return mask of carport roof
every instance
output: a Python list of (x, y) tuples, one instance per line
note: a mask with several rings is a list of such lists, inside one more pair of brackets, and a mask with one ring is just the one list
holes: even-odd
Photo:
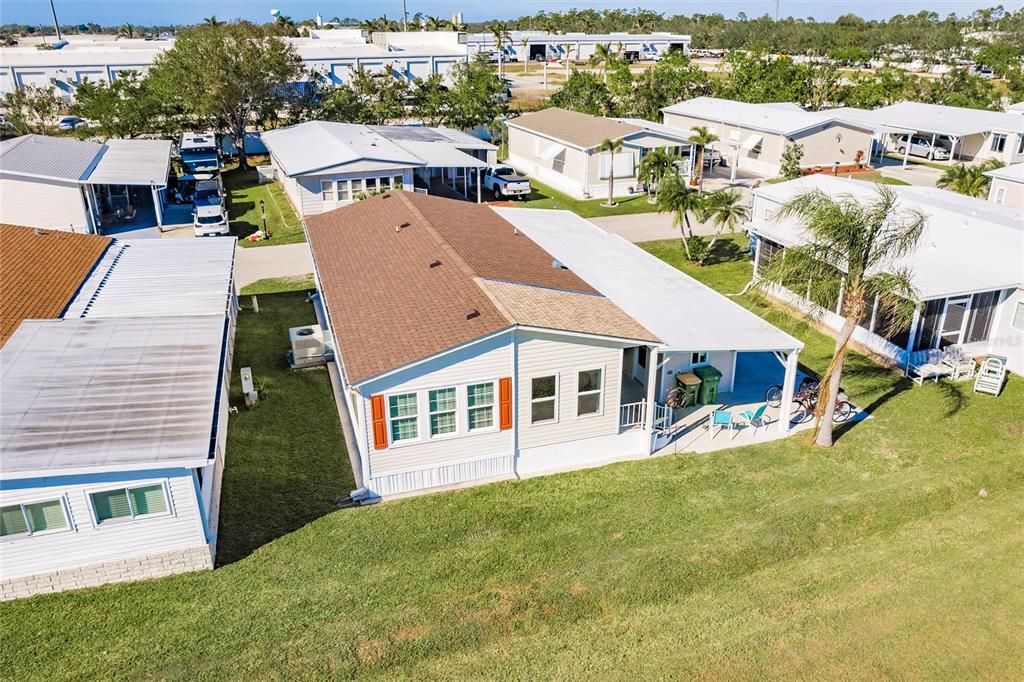
[(0, 142), (0, 169), (3, 173), (38, 178), (47, 178), (77, 182), (87, 177), (104, 145), (98, 143), (63, 137), (53, 137), (30, 134)]
[(905, 131), (924, 132), (959, 137), (992, 131), (1024, 132), (1024, 117), (1016, 114), (906, 101), (898, 103), (871, 111), (861, 110), (857, 115), (877, 129), (901, 129)]
[(170, 168), (171, 148), (171, 141), (139, 139), (132, 140), (112, 139), (107, 142), (98, 161), (92, 171), (85, 180), (89, 184), (118, 185), (146, 185), (162, 187), (166, 185)]
[(656, 335), (669, 350), (697, 351), (730, 350), (749, 352), (800, 349), (803, 343), (710, 288), (617, 235), (611, 234), (570, 212), (562, 211), (510, 208), (494, 208), (496, 212), (556, 258), (559, 262), (607, 297), (628, 315)]

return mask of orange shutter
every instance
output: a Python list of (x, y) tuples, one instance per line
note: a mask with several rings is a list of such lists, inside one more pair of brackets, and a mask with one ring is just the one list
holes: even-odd
[(374, 445), (375, 449), (384, 449), (388, 447), (385, 413), (385, 404), (383, 395), (378, 394), (371, 397), (372, 422)]
[(499, 379), (499, 404), (500, 426), (500, 430), (506, 430), (512, 428), (512, 379), (509, 377)]

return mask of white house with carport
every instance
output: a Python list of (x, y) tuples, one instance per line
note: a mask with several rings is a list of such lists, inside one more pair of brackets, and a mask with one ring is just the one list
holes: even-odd
[(6, 320), (0, 355), (0, 599), (212, 568), (216, 553), (222, 473), (226, 454), (228, 387), (236, 310), (232, 276), (235, 240), (115, 240), (105, 237), (6, 226), (0, 227), (5, 263), (11, 265), (9, 286), (2, 289), (4, 312), (34, 319)]
[[(609, 175), (614, 173), (613, 195), (621, 198), (644, 191), (639, 177), (640, 163), (646, 154), (655, 149), (662, 149), (677, 159), (677, 170), (685, 179), (692, 175), (693, 146), (689, 141), (689, 134), (657, 123), (634, 118), (606, 118), (554, 107), (507, 119), (509, 163), (518, 169), (576, 198), (607, 196)], [(597, 151), (603, 140), (623, 140), (623, 149), (612, 157), (611, 153)]]
[(712, 97), (699, 97), (677, 103), (662, 109), (665, 125), (688, 132), (699, 126), (705, 126), (720, 139), (711, 145), (734, 170), (740, 170), (767, 177), (779, 175), (784, 151), (789, 145), (796, 144), (803, 146), (802, 168), (829, 168), (867, 162), (871, 149), (872, 129), (859, 123), (841, 120), (827, 112), (809, 112), (792, 103), (750, 103)]
[[(632, 244), (568, 212), (490, 207), (407, 192), (391, 192), (305, 220), (319, 291), (314, 303), (326, 342), (336, 353), (329, 367), (357, 484), (385, 497), (499, 479), (528, 476), (650, 456), (681, 432), (664, 398), (680, 376), (711, 363), (721, 368), (721, 393), (708, 399), (705, 416), (743, 390), (761, 400), (766, 389), (763, 371), (752, 380), (736, 369), (738, 355), (751, 355), (792, 392), (801, 342)], [(761, 430), (761, 437), (781, 437), (790, 430), (788, 398), (773, 424)], [(684, 430), (704, 435), (703, 421), (690, 419)]]
[(985, 175), (990, 178), (990, 188), (988, 198), (991, 202), (1024, 211), (1024, 162), (985, 171)]
[(376, 126), (318, 121), (312, 121), (263, 133), (262, 138), (270, 154), (272, 174), (282, 183), (287, 195), (301, 217), (318, 214), (350, 203), (368, 194), (393, 189), (461, 195), (465, 199), (480, 201), (480, 173), (496, 160), (497, 149), (494, 145), (455, 129), (414, 126)]
[(825, 112), (846, 121), (871, 126), (883, 144), (884, 151), (896, 151), (903, 149), (904, 165), (908, 161), (909, 141), (914, 135), (926, 139), (931, 146), (943, 146), (949, 151), (950, 162), (994, 160), (1007, 164), (1024, 161), (1024, 118), (1014, 113), (991, 111), (917, 102), (906, 101), (872, 110), (842, 108)]
[(103, 143), (30, 134), (0, 142), (0, 223), (92, 233), (111, 234), (142, 227), (163, 225), (167, 202), (166, 189), (170, 170), (171, 142), (163, 140), (135, 139), (113, 139)]
[[(928, 217), (918, 249), (888, 266), (910, 268), (921, 304), (909, 329), (887, 337), (882, 334), (885, 323), (873, 305), (854, 334), (854, 340), (870, 350), (905, 367), (919, 352), (956, 345), (976, 358), (992, 355), (1004, 358), (1010, 371), (1024, 373), (1024, 217), (1021, 210), (939, 189), (914, 186), (890, 187), (899, 197), (899, 210), (918, 210)], [(856, 200), (869, 201), (876, 196), (870, 183), (814, 174), (797, 180), (756, 188), (749, 230), (755, 241), (755, 278), (759, 268), (774, 258), (782, 257), (787, 247), (807, 243), (807, 229), (794, 217), (776, 221), (775, 214), (783, 204), (802, 193), (819, 190), (832, 197), (852, 196)], [(810, 302), (802, 292), (776, 291), (778, 297), (799, 308), (818, 307), (823, 324), (837, 331), (844, 321), (838, 314), (842, 300)]]

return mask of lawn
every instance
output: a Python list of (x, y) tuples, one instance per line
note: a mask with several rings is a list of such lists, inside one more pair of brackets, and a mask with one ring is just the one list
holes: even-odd
[(582, 217), (586, 218), (643, 213), (657, 212), (656, 206), (649, 203), (645, 194), (617, 200), (617, 206), (611, 208), (600, 205), (606, 198), (583, 200), (576, 199), (538, 181), (531, 177), (530, 181), (533, 191), (526, 199), (514, 203), (527, 208), (559, 209), (571, 211)]
[[(1000, 398), (972, 394), (967, 386), (942, 383), (917, 387), (855, 355), (844, 386), (873, 417), (842, 433), (833, 450), (811, 449), (800, 437), (706, 455), (675, 455), (332, 512), (330, 500), (349, 486), (324, 373), (290, 374), (282, 366), (286, 328), (313, 319), (301, 293), (260, 296), (261, 314), (241, 313), (235, 366), (252, 365), (266, 397), (259, 410), (232, 416), (221, 548), (230, 563), (210, 572), (46, 596), (0, 605), (5, 634), (0, 660), (6, 679), (320, 679), (324, 678), (429, 679), (772, 679), (1009, 679), (1019, 677), (1024, 654), (1024, 475), (1022, 471), (1024, 382), (1013, 378)], [(751, 273), (735, 239), (723, 242), (712, 265), (684, 269), (722, 291), (737, 292)], [(802, 362), (821, 371), (832, 340), (764, 301), (739, 299), (806, 341)], [(646, 248), (676, 265), (682, 260), (677, 242), (659, 242)]]
[(911, 183), (895, 178), (884, 176), (878, 170), (866, 172), (848, 174), (846, 177), (857, 180), (897, 186), (909, 186)]
[[(243, 171), (236, 166), (223, 171), (223, 179), (227, 195), (232, 235), (239, 237), (239, 245), (243, 247), (253, 247), (301, 242), (306, 240), (300, 221), (280, 184), (276, 182), (260, 184), (256, 170)], [(260, 201), (264, 202), (267, 226), (271, 234), (271, 239), (254, 242), (245, 238), (263, 228)]]

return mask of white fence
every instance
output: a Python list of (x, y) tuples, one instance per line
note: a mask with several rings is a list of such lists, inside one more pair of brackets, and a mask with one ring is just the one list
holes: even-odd
[(671, 429), (673, 420), (673, 410), (667, 405), (655, 402), (654, 410), (654, 429), (655, 433), (663, 433), (667, 432)]
[(272, 182), (276, 179), (276, 171), (272, 165), (265, 165), (256, 167), (258, 178), (260, 184)]
[(644, 427), (646, 409), (645, 411), (646, 401), (638, 401), (640, 402), (629, 403), (620, 405), (620, 428), (627, 428), (637, 426)]

